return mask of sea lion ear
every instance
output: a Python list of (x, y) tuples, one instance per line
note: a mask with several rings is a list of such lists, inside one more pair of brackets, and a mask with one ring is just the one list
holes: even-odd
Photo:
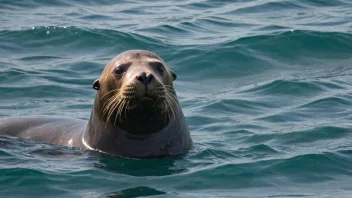
[(174, 82), (177, 78), (177, 74), (171, 70), (170, 71), (172, 75), (173, 79)]
[(99, 90), (100, 88), (100, 84), (99, 79), (96, 79), (94, 82), (92, 87), (94, 88), (92, 89)]

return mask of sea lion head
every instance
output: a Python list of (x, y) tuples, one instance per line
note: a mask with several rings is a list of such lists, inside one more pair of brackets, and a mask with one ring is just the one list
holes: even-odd
[(93, 88), (98, 91), (96, 99), (96, 110), (101, 120), (108, 124), (120, 127), (126, 131), (135, 134), (147, 134), (156, 132), (166, 126), (170, 118), (177, 116), (178, 103), (175, 91), (173, 87), (173, 82), (176, 78), (176, 74), (168, 68), (165, 62), (158, 56), (151, 52), (143, 50), (130, 50), (117, 55), (105, 68), (100, 77), (93, 84)]

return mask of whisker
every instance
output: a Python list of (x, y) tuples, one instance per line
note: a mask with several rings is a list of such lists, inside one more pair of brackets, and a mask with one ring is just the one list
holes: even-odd
[(125, 118), (127, 118), (126, 109), (127, 111), (130, 101), (127, 101), (126, 103), (126, 107), (124, 109)]
[(109, 99), (110, 100), (106, 107), (105, 106), (103, 113), (104, 111), (104, 113), (103, 117), (107, 111), (108, 112), (113, 104), (117, 102), (121, 99), (120, 95), (117, 95)]
[[(121, 97), (116, 100), (116, 101), (109, 110), (108, 117), (106, 122), (108, 122), (110, 119), (112, 115), (116, 109), (123, 100), (123, 98)], [(118, 113), (117, 111), (116, 113)]]
[(115, 100), (119, 97), (121, 96), (117, 95), (114, 95), (116, 96), (113, 96), (109, 99), (103, 104), (103, 107), (105, 107), (106, 103), (108, 103), (106, 107), (109, 107), (114, 101)]
[(179, 115), (179, 108), (177, 107), (178, 105), (177, 99), (175, 95), (171, 94), (166, 94), (166, 95), (168, 98), (171, 104), (170, 105), (170, 106), (173, 110), (174, 116), (178, 117)]
[(120, 122), (122, 122), (122, 117), (123, 119), (122, 114), (124, 109), (127, 102), (127, 100), (124, 100), (120, 106), (119, 109), (118, 108)]
[(115, 111), (117, 108), (117, 110), (115, 114), (114, 125), (115, 125), (117, 118), (118, 116), (119, 118), (120, 114), (119, 110), (120, 106), (118, 108), (118, 104), (119, 106), (122, 102), (123, 104), (124, 98), (122, 98), (115, 106), (114, 110), (111, 111)]
[(101, 97), (100, 100), (101, 100), (108, 94), (114, 91), (118, 91), (120, 89), (115, 89), (113, 90), (112, 90), (108, 92), (105, 94), (103, 94), (105, 95)]

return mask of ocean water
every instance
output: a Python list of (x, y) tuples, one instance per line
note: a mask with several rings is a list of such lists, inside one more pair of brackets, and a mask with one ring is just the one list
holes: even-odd
[(120, 1), (114, 2), (106, 0), (0, 0), (0, 118), (40, 115), (88, 119), (95, 94), (91, 86), (109, 60), (121, 52), (132, 49), (144, 49), (154, 52), (163, 58), (178, 75), (175, 86), (196, 147), (184, 157), (136, 160), (110, 156), (95, 152), (28, 141), (11, 137), (0, 137), (0, 197), (136, 197), (143, 196), (166, 197), (352, 197), (352, 0), (240, 0)]

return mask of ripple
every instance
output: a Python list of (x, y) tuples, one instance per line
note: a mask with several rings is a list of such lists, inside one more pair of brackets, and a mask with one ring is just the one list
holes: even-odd
[(91, 14), (93, 15), (84, 16), (80, 17), (80, 19), (87, 20), (102, 20), (106, 21), (117, 20), (116, 18), (109, 16), (98, 14)]
[(327, 107), (331, 107), (338, 108), (338, 107), (345, 108), (345, 106), (347, 106), (351, 104), (352, 103), (348, 100), (340, 97), (325, 97), (327, 98), (323, 98), (315, 100), (307, 104), (301, 106), (298, 108), (307, 108), (311, 110), (314, 109), (323, 109)]
[(272, 135), (274, 140), (280, 142), (284, 144), (301, 144), (310, 143), (323, 140), (329, 140), (343, 138), (348, 138), (351, 132), (350, 129), (347, 128), (328, 126), (325, 127), (313, 128), (314, 129), (296, 131), (292, 132), (288, 132), (281, 134)]
[(234, 154), (235, 156), (243, 158), (247, 160), (253, 160), (260, 159), (262, 160), (266, 158), (272, 159), (273, 158), (279, 154), (280, 154), (280, 152), (273, 148), (267, 145), (263, 144), (258, 144), (245, 148), (241, 148), (235, 151)]
[(225, 150), (218, 149), (205, 148), (207, 149), (202, 149), (193, 155), (189, 156), (195, 159), (203, 159), (202, 161), (197, 163), (198, 167), (193, 167), (194, 170), (197, 170), (197, 168), (203, 169), (218, 163), (220, 163), (224, 161), (231, 161), (239, 157), (229, 151)]
[(266, 109), (270, 108), (270, 104), (266, 104), (262, 102), (252, 101), (248, 100), (232, 99), (224, 99), (222, 100), (205, 106), (204, 108), (208, 110), (213, 112), (217, 112), (226, 113), (230, 115), (239, 114), (252, 114), (254, 115), (265, 110)]
[[(7, 52), (11, 52), (11, 45), (13, 50), (12, 51), (17, 53), (26, 51), (27, 52), (33, 49), (37, 52), (47, 54), (46, 51), (52, 53), (46, 56), (51, 56), (58, 57), (56, 56), (69, 57), (72, 55), (71, 49), (77, 49), (75, 53), (82, 52), (87, 53), (90, 51), (95, 53), (93, 54), (99, 54), (99, 49), (101, 54), (111, 57), (117, 54), (115, 52), (109, 55), (112, 51), (116, 50), (116, 43), (125, 47), (120, 47), (120, 50), (135, 48), (149, 49), (151, 45), (159, 46), (161, 42), (147, 37), (112, 30), (94, 29), (71, 27), (62, 27), (51, 26), (46, 27), (35, 27), (35, 29), (30, 29), (19, 31), (12, 31), (6, 30), (0, 31), (0, 39), (8, 42), (3, 46), (0, 45), (0, 50), (3, 49)], [(46, 34), (49, 30), (50, 34)], [(101, 55), (96, 56), (101, 58)]]
[(342, 1), (340, 0), (330, 1), (326, 1), (312, 0), (308, 0), (303, 2), (301, 2), (312, 6), (326, 7), (333, 6), (337, 6), (346, 5), (347, 2)]
[(2, 1), (0, 8), (0, 9), (7, 10), (24, 10), (30, 8), (38, 8), (44, 6), (68, 6), (70, 5), (65, 2), (55, 0), (53, 1), (32, 1), (34, 0), (26, 1), (20, 0), (15, 2), (10, 0), (4, 0), (6, 1)]
[(225, 14), (246, 14), (251, 13), (255, 14), (265, 12), (271, 12), (281, 10), (279, 11), (288, 10), (305, 9), (305, 7), (296, 3), (285, 1), (281, 1), (283, 2), (268, 2), (261, 4), (251, 4), (253, 5), (247, 4), (247, 6), (243, 6), (243, 7), (230, 12)]
[[(160, 26), (149, 28), (139, 29), (139, 31), (146, 32), (149, 34), (158, 35), (166, 34), (171, 36), (174, 38), (183, 38), (187, 35), (190, 35), (191, 33), (187, 28), (174, 26), (170, 25), (160, 25)], [(165, 40), (163, 39), (164, 42), (168, 42)], [(156, 37), (161, 37), (159, 36), (153, 36)]]
[(267, 31), (271, 32), (276, 31), (274, 32), (282, 31), (280, 32), (285, 31), (286, 31), (291, 28), (283, 26), (275, 25), (268, 25), (266, 26), (257, 28), (257, 29), (254, 30), (257, 31)]
[[(249, 185), (257, 187), (266, 187), (278, 185), (283, 186), (290, 186), (294, 182), (304, 183), (317, 182), (319, 183), (330, 180), (334, 178), (337, 179), (341, 176), (352, 174), (347, 165), (351, 162), (351, 157), (346, 158), (346, 157), (332, 153), (323, 153), (321, 154), (309, 154), (301, 155), (286, 159), (281, 159), (257, 161), (249, 163), (229, 164), (218, 165), (216, 166), (183, 175), (182, 178), (187, 180), (189, 188), (202, 189), (209, 188), (213, 182), (223, 182), (222, 184), (223, 189), (239, 189), (244, 188)], [(202, 185), (200, 186), (192, 185), (193, 182), (197, 183), (202, 180)]]
[(184, 172), (188, 170), (187, 166), (177, 165), (177, 158), (169, 158), (162, 160), (158, 159), (146, 160), (141, 160), (124, 158), (116, 157), (105, 156), (101, 156), (101, 158), (98, 162), (94, 164), (94, 167), (98, 168), (98, 169), (114, 173), (129, 175), (137, 177), (154, 176), (164, 176), (176, 174)]
[[(253, 24), (245, 23), (237, 23), (227, 19), (218, 17), (211, 17), (213, 18), (205, 19), (200, 19), (196, 21), (195, 20), (195, 24), (199, 23), (204, 25), (208, 28), (219, 28), (217, 29), (226, 28), (224, 27), (229, 28), (228, 31), (233, 31), (234, 26), (235, 27), (240, 28), (248, 27), (247, 28), (255, 26)], [(226, 30), (221, 30), (224, 31)]]
[[(352, 35), (339, 32), (321, 32), (298, 30), (294, 30), (272, 35), (263, 35), (244, 37), (237, 40), (224, 43), (223, 46), (243, 45), (256, 51), (260, 51), (265, 54), (278, 59), (278, 60), (283, 59), (275, 55), (284, 56), (286, 60), (292, 63), (292, 58), (297, 57), (301, 57), (304, 61), (304, 56), (309, 55), (309, 58), (333, 59), (337, 56), (342, 59), (350, 58), (348, 54), (351, 52), (352, 48), (350, 44), (352, 40)], [(331, 48), (337, 49), (335, 51), (331, 52)], [(289, 50), (286, 46), (290, 46)], [(270, 48), (270, 52), (266, 50)], [(293, 50), (296, 53), (292, 53)]]
[[(50, 97), (62, 97), (63, 95), (71, 97), (75, 97), (80, 96), (83, 94), (87, 94), (87, 91), (73, 88), (65, 87), (57, 85), (36, 85), (38, 86), (17, 87), (0, 87), (0, 88), (3, 92), (3, 99), (12, 98), (13, 96), (26, 98), (27, 97), (45, 98)], [(26, 92), (23, 92), (24, 87), (26, 90)]]
[(62, 59), (65, 57), (50, 56), (25, 56), (27, 57), (23, 57), (18, 60), (27, 61), (36, 60), (34, 61), (41, 60), (45, 60), (58, 59)]
[[(296, 182), (308, 182), (313, 180), (321, 182), (325, 180), (329, 180), (331, 176), (334, 177), (339, 177), (336, 175), (351, 175), (352, 173), (346, 165), (351, 162), (351, 158), (346, 158), (342, 156), (332, 153), (325, 153), (321, 154), (308, 154), (294, 157), (274, 164), (266, 169), (268, 171), (274, 171), (280, 172), (288, 176), (294, 176), (290, 180), (296, 180)], [(295, 176), (294, 175), (297, 170), (301, 173), (305, 172), (304, 176), (300, 174)], [(319, 173), (325, 173), (323, 174), (317, 174)]]

